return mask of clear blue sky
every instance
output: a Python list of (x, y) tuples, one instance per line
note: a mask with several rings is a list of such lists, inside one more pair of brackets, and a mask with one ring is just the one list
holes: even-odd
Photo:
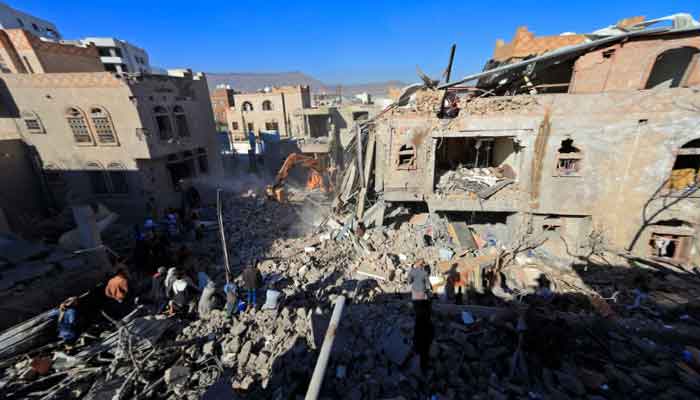
[(328, 83), (356, 83), (395, 79), (411, 82), (416, 81), (415, 66), (419, 65), (428, 73), (437, 77), (446, 65), (450, 44), (457, 43), (454, 76), (458, 77), (480, 70), (492, 53), (496, 38), (510, 40), (517, 26), (526, 25), (538, 35), (558, 34), (566, 31), (587, 32), (612, 24), (625, 17), (639, 15), (651, 18), (679, 12), (687, 12), (700, 19), (700, 0), (570, 1), (420, 1), (312, 0), (301, 2), (290, 1), (212, 0), (187, 1), (135, 0), (4, 0), (13, 7), (52, 21), (67, 39), (89, 36), (112, 36), (127, 40), (146, 49), (150, 55), (152, 64), (166, 68), (185, 67), (208, 72), (263, 72), (302, 71)]

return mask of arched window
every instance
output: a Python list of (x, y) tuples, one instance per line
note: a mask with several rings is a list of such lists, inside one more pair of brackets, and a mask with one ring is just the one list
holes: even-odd
[(94, 194), (105, 194), (109, 193), (106, 176), (102, 167), (99, 163), (95, 162), (88, 162), (86, 165), (86, 172), (90, 181), (91, 188)]
[(112, 193), (121, 194), (127, 194), (129, 191), (127, 174), (126, 169), (122, 164), (117, 162), (113, 162), (108, 165), (108, 170), (107, 174), (109, 179), (110, 188)]
[(182, 106), (177, 105), (173, 108), (173, 112), (178, 133), (182, 137), (189, 137), (190, 135), (187, 119), (184, 110)]
[(682, 191), (697, 186), (700, 181), (700, 139), (694, 139), (683, 145), (676, 153), (676, 157), (668, 184), (669, 189), (673, 191)]
[(71, 107), (66, 112), (66, 118), (71, 131), (74, 137), (75, 142), (79, 144), (94, 144), (93, 139), (84, 114), (81, 110), (75, 107)]
[(264, 100), (262, 104), (262, 110), (265, 111), (272, 111), (272, 105), (271, 101), (267, 100)]
[(242, 106), (243, 111), (253, 111), (253, 106), (251, 102), (250, 102), (247, 101), (243, 103)]
[(169, 114), (166, 108), (161, 106), (156, 106), (153, 110), (160, 139), (165, 140), (172, 138), (173, 132)]
[(646, 83), (645, 89), (658, 88), (670, 88), (677, 87), (683, 84), (687, 75), (691, 68), (694, 60), (700, 52), (699, 49), (692, 47), (682, 47), (666, 50), (657, 56)]
[(101, 107), (92, 107), (90, 110), (90, 116), (95, 133), (100, 144), (117, 144), (117, 142), (111, 118), (105, 109)]
[(40, 119), (36, 113), (31, 111), (25, 111), (21, 113), (21, 116), (25, 126), (28, 132), (34, 134), (44, 134), (46, 133)]

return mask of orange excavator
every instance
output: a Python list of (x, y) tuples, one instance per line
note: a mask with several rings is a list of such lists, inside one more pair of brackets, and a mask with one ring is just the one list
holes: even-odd
[(319, 189), (323, 192), (333, 191), (326, 184), (324, 177), (327, 173), (324, 160), (316, 156), (297, 153), (292, 153), (286, 159), (277, 174), (274, 185), (267, 185), (266, 191), (268, 197), (274, 199), (279, 202), (286, 202), (286, 192), (284, 189), (284, 185), (290, 172), (295, 166), (300, 165), (310, 170), (306, 183), (306, 189), (309, 190)]

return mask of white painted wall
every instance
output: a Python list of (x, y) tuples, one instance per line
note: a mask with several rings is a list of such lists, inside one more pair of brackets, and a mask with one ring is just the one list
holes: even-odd
[[(145, 50), (126, 41), (115, 38), (105, 37), (90, 37), (80, 40), (85, 44), (92, 43), (100, 49), (107, 50), (111, 54), (100, 57), (102, 62), (108, 70), (107, 66), (110, 65), (114, 66), (117, 72), (142, 73), (151, 73), (151, 68), (148, 54)], [(108, 50), (111, 49), (119, 49), (121, 56)], [(122, 65), (126, 65), (127, 71), (122, 70)]]
[(54, 39), (61, 39), (60, 33), (55, 25), (48, 21), (14, 9), (4, 2), (0, 2), (0, 28), (5, 29), (24, 29), (39, 37)]

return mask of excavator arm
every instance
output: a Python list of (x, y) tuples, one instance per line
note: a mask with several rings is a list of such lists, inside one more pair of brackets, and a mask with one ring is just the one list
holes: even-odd
[(320, 161), (311, 156), (309, 156), (297, 153), (292, 153), (287, 158), (278, 172), (273, 187), (278, 188), (284, 184), (292, 168), (293, 168), (297, 165), (301, 165), (317, 172), (322, 175), (323, 173)]
[(266, 189), (267, 195), (271, 198), (277, 199), (277, 201), (283, 202), (284, 194), (283, 187), (287, 179), (290, 172), (295, 166), (300, 165), (310, 170), (309, 180), (306, 187), (320, 187), (323, 192), (328, 190), (325, 186), (323, 179), (325, 172), (321, 160), (313, 156), (296, 153), (291, 153), (285, 160), (277, 174), (273, 185), (269, 185)]

